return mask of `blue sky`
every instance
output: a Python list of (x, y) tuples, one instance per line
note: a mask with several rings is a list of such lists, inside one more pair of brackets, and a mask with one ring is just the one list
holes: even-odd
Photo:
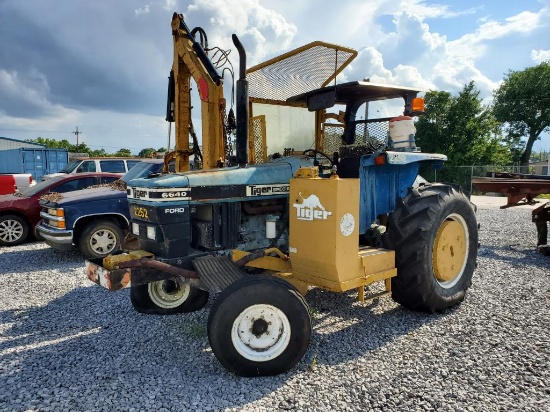
[[(487, 100), (509, 70), (521, 70), (550, 58), (550, 0), (496, 1), (348, 0), (339, 2), (320, 0), (196, 0), (192, 1), (164, 0), (87, 1), (81, 0), (2, 0), (0, 7), (0, 136), (22, 139), (38, 136), (76, 141), (73, 132), (77, 125), (84, 133), (79, 137), (90, 147), (115, 151), (125, 146), (136, 154), (141, 148), (166, 146), (168, 126), (164, 120), (166, 80), (172, 61), (171, 15), (175, 11), (184, 14), (190, 27), (202, 26), (208, 34), (209, 44), (232, 49), (231, 34), (237, 33), (247, 50), (250, 66), (314, 40), (322, 40), (354, 48), (359, 51), (359, 56), (345, 75), (348, 80), (369, 78), (382, 82), (420, 87), (426, 90), (444, 90), (455, 93), (471, 80), (475, 81), (483, 97)], [(534, 147), (550, 149), (550, 136), (546, 135)]]

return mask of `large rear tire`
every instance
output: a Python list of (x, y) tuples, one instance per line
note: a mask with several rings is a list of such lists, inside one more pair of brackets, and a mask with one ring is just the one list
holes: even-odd
[(311, 320), (308, 308), (304, 298), (294, 287), (287, 282), (278, 278), (258, 275), (242, 278), (223, 290), (211, 309), (208, 321), (208, 336), (213, 352), (222, 365), (231, 372), (237, 375), (246, 377), (274, 375), (288, 371), (299, 362), (308, 348), (311, 335)]
[(476, 264), (478, 241), (477, 223), (475, 216), (475, 207), (458, 186), (439, 184), (430, 184), (411, 190), (405, 198), (399, 200), (395, 211), (390, 214), (387, 232), (388, 246), (396, 252), (397, 277), (392, 278), (392, 298), (409, 309), (431, 312), (441, 311), (463, 300), (469, 287)]
[(190, 285), (179, 284), (176, 280), (164, 280), (137, 286), (132, 286), (130, 294), (132, 305), (137, 312), (149, 314), (167, 315), (197, 311), (203, 308), (209, 300), (209, 292), (197, 288)]

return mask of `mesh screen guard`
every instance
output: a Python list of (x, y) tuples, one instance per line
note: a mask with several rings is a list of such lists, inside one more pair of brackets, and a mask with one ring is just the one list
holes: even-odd
[(285, 102), (289, 97), (303, 93), (326, 86), (357, 56), (357, 50), (318, 41), (306, 45), (248, 69), (247, 76), (249, 83), (249, 98), (251, 102), (266, 102), (271, 101), (280, 104), (289, 104)]

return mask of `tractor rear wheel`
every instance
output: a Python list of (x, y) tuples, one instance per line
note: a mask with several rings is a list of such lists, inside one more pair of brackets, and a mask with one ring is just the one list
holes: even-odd
[(222, 365), (231, 372), (244, 377), (274, 375), (288, 371), (299, 362), (308, 348), (311, 335), (311, 320), (307, 304), (301, 294), (291, 285), (282, 279), (267, 276), (258, 275), (242, 278), (223, 290), (211, 309), (208, 322), (208, 337), (213, 352)]
[(130, 294), (132, 304), (135, 310), (140, 313), (166, 315), (197, 311), (203, 308), (207, 303), (209, 296), (209, 292), (197, 288), (190, 285), (180, 284), (174, 280), (165, 280), (161, 281), (153, 282), (144, 285), (132, 286)]
[(471, 280), (476, 264), (478, 241), (477, 223), (475, 216), (475, 207), (458, 186), (439, 184), (429, 184), (410, 190), (406, 197), (399, 200), (395, 211), (390, 215), (387, 232), (388, 247), (396, 251), (397, 276), (392, 279), (392, 298), (409, 309), (431, 312), (443, 310), (463, 300), (466, 292), (471, 284)]

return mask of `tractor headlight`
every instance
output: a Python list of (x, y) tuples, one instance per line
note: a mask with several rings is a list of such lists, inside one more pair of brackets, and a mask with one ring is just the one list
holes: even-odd
[(146, 231), (146, 235), (148, 239), (155, 240), (156, 238), (156, 232), (155, 227), (151, 226), (147, 226)]
[(134, 235), (139, 236), (139, 225), (136, 223), (132, 223), (132, 232)]

